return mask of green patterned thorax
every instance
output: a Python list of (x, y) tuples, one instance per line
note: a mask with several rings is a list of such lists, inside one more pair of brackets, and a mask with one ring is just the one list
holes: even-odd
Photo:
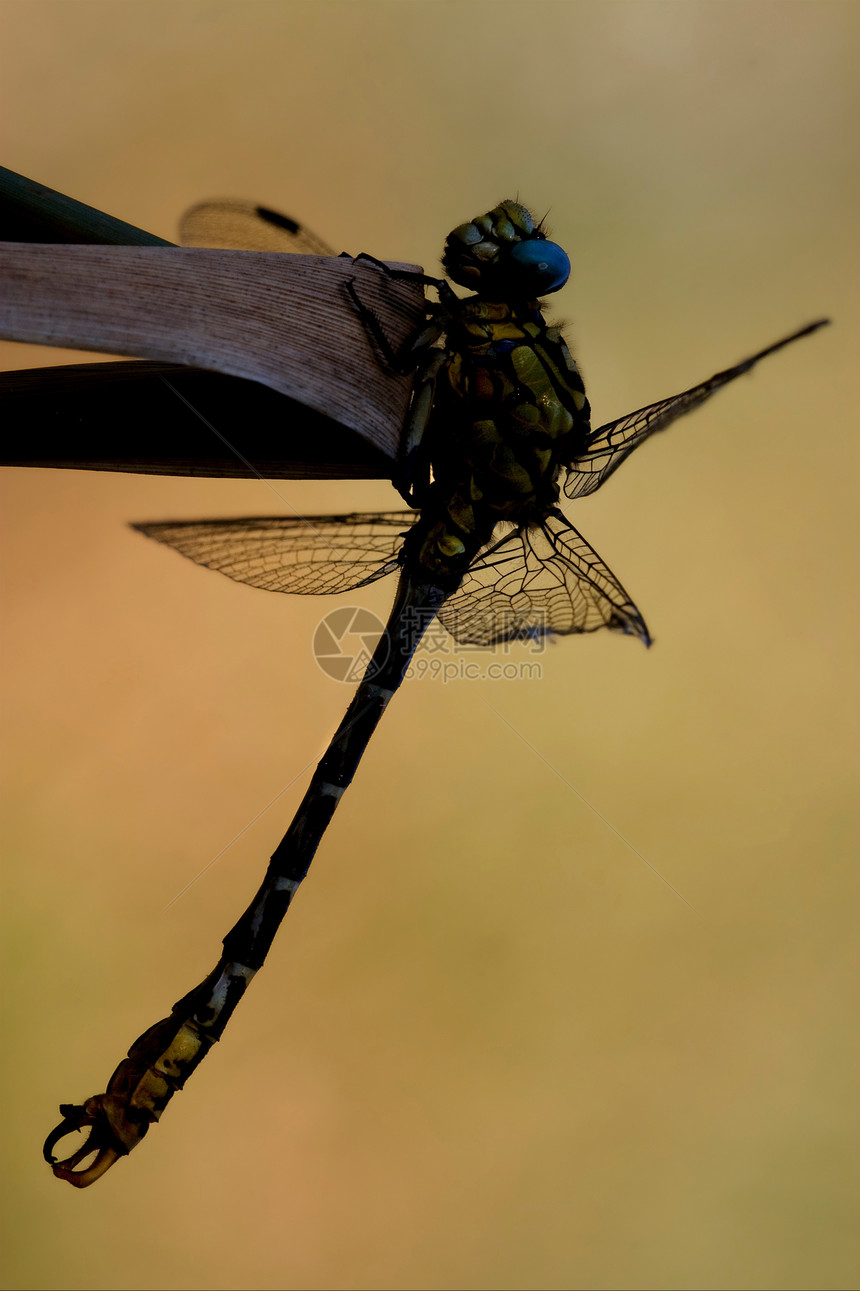
[[(446, 334), (445, 362), (440, 372), (428, 432), (428, 447), (434, 482), (422, 514), (420, 564), (437, 574), (457, 569), (470, 561), (501, 519), (524, 525), (540, 522), (557, 503), (559, 471), (582, 451), (590, 428), (590, 411), (581, 375), (558, 327), (549, 327), (536, 300), (496, 299), (502, 279), (497, 267), (506, 247), (528, 239), (546, 243), (529, 213), (515, 202), (504, 202), (490, 213), (456, 229), (448, 238), (443, 263), (452, 279), (478, 288), (478, 294), (456, 302)], [(483, 291), (485, 274), (490, 276), (491, 293)]]

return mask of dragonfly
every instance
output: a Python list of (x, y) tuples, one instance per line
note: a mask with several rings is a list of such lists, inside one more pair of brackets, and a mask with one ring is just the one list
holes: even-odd
[[(382, 364), (415, 375), (393, 479), (406, 509), (342, 515), (254, 517), (136, 524), (139, 532), (236, 581), (277, 592), (315, 594), (352, 591), (396, 573), (394, 606), (366, 670), (250, 905), (225, 937), (219, 960), (210, 973), (131, 1046), (101, 1095), (60, 1107), (62, 1121), (47, 1138), (43, 1152), (57, 1177), (80, 1188), (89, 1186), (138, 1144), (217, 1041), (267, 953), (358, 764), (429, 626), (438, 619), (459, 644), (481, 647), (579, 634), (606, 628), (652, 643), (644, 619), (625, 588), (560, 509), (561, 497), (576, 501), (598, 490), (635, 449), (769, 356), (827, 324), (821, 318), (690, 388), (594, 429), (581, 373), (561, 333), (544, 318), (542, 298), (563, 288), (571, 272), (567, 254), (519, 201), (506, 200), (449, 233), (442, 256), (444, 279), (392, 268), (364, 254), (384, 274), (418, 279), (425, 288), (425, 319), (397, 353), (352, 283), (346, 288)], [(249, 202), (220, 201), (199, 204), (185, 215), (180, 231), (186, 245), (333, 256), (325, 243), (289, 217)], [(52, 1154), (61, 1138), (86, 1129), (84, 1144), (62, 1161)]]

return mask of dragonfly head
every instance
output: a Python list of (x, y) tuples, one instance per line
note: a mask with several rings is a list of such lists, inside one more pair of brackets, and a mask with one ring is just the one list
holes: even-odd
[(532, 300), (560, 289), (569, 280), (570, 262), (563, 249), (549, 240), (526, 208), (512, 200), (506, 200), (489, 212), (453, 230), (446, 240), (442, 263), (447, 274), (454, 281), (492, 300)]

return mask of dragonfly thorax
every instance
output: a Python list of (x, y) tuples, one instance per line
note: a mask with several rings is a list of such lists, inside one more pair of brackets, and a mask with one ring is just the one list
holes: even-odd
[(535, 302), (515, 304), (472, 297), (462, 302), (448, 332), (445, 363), (439, 375), (427, 439), (434, 483), (422, 509), (422, 519), (413, 541), (418, 546), (418, 563), (435, 576), (452, 575), (466, 567), (502, 520), (523, 528), (541, 523), (558, 504), (560, 470), (583, 446), (589, 429), (589, 409), (579, 371), (558, 329), (549, 327)]

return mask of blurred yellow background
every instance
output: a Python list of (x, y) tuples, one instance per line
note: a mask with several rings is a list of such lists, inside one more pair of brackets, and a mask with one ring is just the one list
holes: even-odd
[[(657, 641), (652, 651), (609, 633), (560, 642), (543, 656), (542, 681), (413, 683), (394, 701), (270, 958), (217, 1049), (135, 1155), (81, 1195), (54, 1180), (39, 1154), (60, 1103), (99, 1092), (128, 1045), (216, 962), (221, 938), (251, 894), (350, 695), (315, 666), (310, 641), (320, 616), (344, 600), (268, 596), (199, 569), (131, 532), (126, 521), (278, 512), (265, 484), (17, 469), (2, 472), (4, 810), (4, 1280), (10, 1288), (849, 1288), (858, 1285), (854, 828), (851, 639), (857, 413), (858, 5), (650, 0), (627, 3), (132, 2), (18, 0), (2, 5), (4, 165), (170, 239), (183, 208), (204, 197), (245, 196), (292, 213), (338, 247), (436, 266), (446, 232), (509, 195), (544, 213), (575, 269), (553, 306), (581, 363), (598, 423), (683, 388), (825, 313), (836, 325), (777, 356), (646, 448), (571, 516), (636, 598)], [(300, 513), (398, 506), (384, 482), (282, 483), (277, 487)], [(78, 355), (7, 344), (5, 367), (75, 361)], [(394, 588), (389, 580), (351, 598), (384, 616)], [(233, 838), (237, 840), (175, 904), (167, 905)]]

